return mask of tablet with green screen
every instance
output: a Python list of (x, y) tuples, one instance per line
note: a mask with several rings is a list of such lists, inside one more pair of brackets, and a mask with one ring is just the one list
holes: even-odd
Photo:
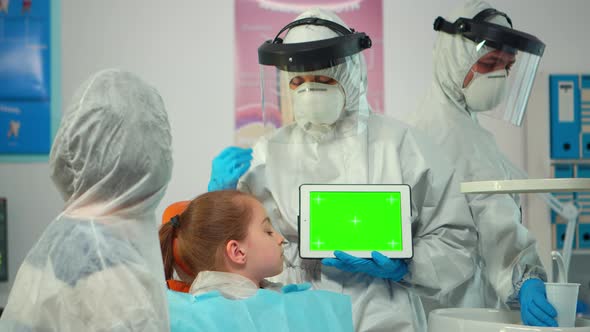
[(341, 250), (358, 257), (371, 258), (371, 251), (378, 251), (386, 256), (393, 258), (410, 258), (413, 254), (411, 227), (411, 210), (410, 187), (406, 185), (367, 185), (305, 184), (300, 186), (300, 209), (299, 214), (300, 254), (301, 258), (318, 258), (333, 257), (333, 250)]

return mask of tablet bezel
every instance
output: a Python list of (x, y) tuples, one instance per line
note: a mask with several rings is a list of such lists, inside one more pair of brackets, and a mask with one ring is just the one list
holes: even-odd
[[(309, 197), (311, 192), (323, 191), (332, 192), (399, 192), (401, 199), (402, 227), (402, 240), (404, 244), (407, 244), (402, 251), (387, 251), (379, 250), (380, 253), (390, 258), (401, 258), (405, 259), (413, 257), (412, 233), (411, 224), (411, 193), (410, 186), (406, 184), (355, 184), (351, 185), (345, 184), (302, 184), (299, 189), (299, 214), (298, 219), (299, 223), (298, 227), (299, 231), (299, 254), (301, 258), (323, 258), (334, 257), (333, 250), (325, 251), (313, 251), (309, 250), (310, 235), (309, 218)], [(371, 258), (371, 251), (358, 251), (342, 250), (345, 252), (354, 256), (364, 258)]]

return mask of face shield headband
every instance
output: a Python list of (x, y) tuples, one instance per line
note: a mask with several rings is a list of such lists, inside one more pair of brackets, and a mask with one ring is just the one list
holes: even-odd
[(478, 44), (485, 41), (486, 45), (497, 49), (501, 49), (505, 51), (512, 49), (512, 53), (517, 53), (517, 51), (521, 51), (541, 57), (543, 55), (545, 44), (536, 37), (529, 34), (493, 23), (486, 22), (487, 19), (496, 16), (504, 16), (512, 28), (512, 23), (510, 19), (507, 15), (492, 8), (488, 8), (480, 12), (472, 19), (460, 17), (453, 23), (447, 21), (441, 17), (437, 17), (434, 23), (434, 30), (444, 32), (450, 34), (459, 34), (468, 39)]
[[(273, 66), (281, 70), (293, 72), (305, 72), (318, 70), (335, 66), (345, 61), (347, 57), (358, 53), (372, 46), (372, 42), (369, 36), (362, 32), (357, 32), (353, 29), (349, 29), (341, 25), (331, 21), (313, 17), (309, 17), (291, 22), (280, 30), (274, 39), (265, 41), (258, 49), (259, 64)], [(308, 42), (284, 44), (280, 35), (284, 32), (297, 26), (303, 25), (313, 25), (324, 26), (340, 34), (338, 37)]]

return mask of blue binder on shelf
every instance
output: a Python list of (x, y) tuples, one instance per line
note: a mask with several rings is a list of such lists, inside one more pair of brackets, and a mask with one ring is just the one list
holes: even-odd
[(581, 130), (582, 134), (582, 158), (590, 158), (590, 75), (581, 75), (581, 96), (580, 107), (581, 115), (580, 117), (582, 126)]
[[(580, 159), (580, 98), (579, 75), (550, 75), (550, 127), (551, 159)], [(590, 118), (588, 124), (590, 127)]]
[[(579, 216), (590, 216), (590, 192), (579, 192), (575, 194), (576, 204), (579, 210)], [(577, 166), (577, 178), (590, 178), (590, 165), (586, 164), (581, 164)]]

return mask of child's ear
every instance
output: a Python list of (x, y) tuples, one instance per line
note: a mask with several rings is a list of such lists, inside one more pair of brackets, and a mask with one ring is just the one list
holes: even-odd
[(225, 250), (226, 254), (232, 263), (236, 264), (243, 265), (246, 263), (247, 256), (246, 252), (246, 248), (239, 242), (235, 240), (230, 240), (227, 244)]

